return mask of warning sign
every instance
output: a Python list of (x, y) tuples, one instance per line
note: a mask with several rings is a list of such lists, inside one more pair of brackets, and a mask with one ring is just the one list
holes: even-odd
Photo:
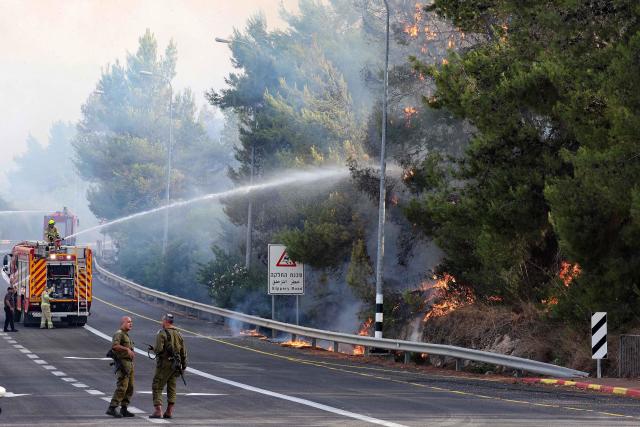
[(268, 293), (271, 295), (304, 295), (304, 264), (294, 262), (287, 253), (286, 246), (279, 244), (268, 244), (269, 264), (269, 284)]

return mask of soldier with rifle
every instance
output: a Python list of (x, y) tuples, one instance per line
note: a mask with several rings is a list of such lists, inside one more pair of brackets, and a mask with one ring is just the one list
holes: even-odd
[[(183, 381), (186, 385), (183, 374), (187, 366), (187, 356), (183, 338), (177, 329), (173, 326), (174, 316), (169, 313), (162, 316), (162, 329), (158, 331), (156, 338), (155, 346), (148, 346), (156, 355), (156, 367), (152, 385), (152, 391), (154, 412), (149, 418), (173, 418), (173, 410), (176, 400), (176, 377), (181, 376)], [(167, 408), (163, 415), (162, 411), (162, 394), (165, 384), (167, 389)]]
[[(135, 415), (127, 410), (134, 390), (134, 344), (128, 334), (132, 327), (132, 319), (127, 316), (122, 316), (120, 328), (113, 336), (112, 341), (112, 349), (106, 354), (114, 359), (115, 371), (117, 378), (117, 385), (108, 409), (105, 414), (118, 418), (125, 417), (132, 417)], [(117, 407), (121, 405), (121, 409), (118, 413)]]

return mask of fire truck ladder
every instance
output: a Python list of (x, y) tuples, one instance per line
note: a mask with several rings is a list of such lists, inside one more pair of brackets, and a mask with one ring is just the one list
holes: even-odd
[(85, 257), (80, 258), (78, 257), (77, 248), (74, 248), (74, 252), (76, 261), (76, 282), (77, 316), (88, 316), (88, 284), (87, 277), (88, 279), (86, 263), (87, 261)]

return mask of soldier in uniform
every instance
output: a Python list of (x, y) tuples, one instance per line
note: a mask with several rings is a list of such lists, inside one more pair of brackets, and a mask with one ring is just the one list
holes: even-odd
[(42, 293), (41, 298), (41, 319), (40, 328), (44, 330), (45, 326), (51, 329), (54, 327), (52, 322), (50, 302), (50, 295), (53, 291), (53, 287), (47, 289), (46, 286)]
[[(187, 367), (187, 356), (183, 338), (173, 324), (174, 320), (173, 315), (169, 313), (162, 316), (162, 329), (158, 331), (153, 349), (156, 354), (156, 367), (152, 385), (154, 412), (149, 418), (172, 418), (173, 414), (173, 410), (176, 400), (176, 377), (180, 376)], [(167, 389), (167, 407), (166, 412), (162, 413), (162, 395), (165, 384)]]
[[(108, 409), (105, 414), (118, 418), (123, 417), (132, 417), (135, 415), (127, 410), (134, 390), (134, 344), (128, 334), (132, 327), (132, 319), (127, 316), (122, 316), (120, 328), (113, 336), (112, 341), (112, 349), (117, 358), (117, 385)], [(122, 406), (120, 412), (116, 411), (118, 406)]]

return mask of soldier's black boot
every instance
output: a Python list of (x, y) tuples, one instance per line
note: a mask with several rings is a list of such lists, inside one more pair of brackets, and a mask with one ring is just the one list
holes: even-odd
[(107, 409), (106, 414), (112, 416), (116, 418), (121, 418), (122, 416), (115, 406), (109, 406), (108, 411)]
[(168, 403), (167, 408), (164, 414), (163, 413), (163, 418), (166, 418), (171, 419), (173, 414), (173, 410), (174, 404), (172, 403)]
[(120, 412), (120, 413), (122, 416), (123, 417), (134, 417), (135, 415), (133, 413), (129, 412), (126, 406), (122, 406)]

